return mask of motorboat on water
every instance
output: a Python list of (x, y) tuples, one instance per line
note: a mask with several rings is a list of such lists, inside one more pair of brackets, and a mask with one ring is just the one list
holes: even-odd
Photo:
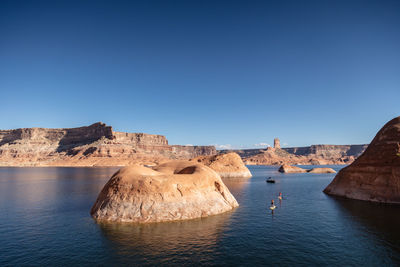
[(271, 177), (270, 177), (265, 181), (268, 183), (275, 183), (275, 180)]

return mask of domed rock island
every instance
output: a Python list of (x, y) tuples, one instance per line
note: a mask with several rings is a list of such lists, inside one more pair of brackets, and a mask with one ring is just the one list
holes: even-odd
[(400, 204), (400, 116), (388, 122), (377, 134), (363, 154), (350, 165), (340, 170), (332, 182), (325, 188), (324, 192), (328, 194), (354, 199), (386, 203), (393, 203)]
[(317, 168), (313, 168), (306, 171), (309, 173), (336, 173), (336, 171), (334, 169), (325, 167), (321, 167)]
[(129, 166), (121, 169), (114, 174), (101, 191), (90, 212), (93, 218), (100, 221), (129, 222), (145, 223), (152, 222), (159, 222), (191, 219), (209, 216), (229, 211), (238, 206), (237, 202), (216, 172), (202, 164), (186, 161), (172, 161), (157, 166), (152, 169), (138, 165)]
[(278, 170), (279, 172), (284, 173), (304, 173), (308, 171), (304, 169), (296, 166), (293, 166), (285, 164), (281, 166), (280, 167)]
[(248, 178), (252, 176), (252, 175), (248, 168), (246, 167), (241, 158), (237, 153), (232, 152), (230, 153), (222, 154), (210, 156), (199, 156), (190, 160), (201, 163), (209, 167), (215, 171), (223, 178), (232, 178), (237, 177)]
[(278, 170), (278, 171), (282, 173), (317, 173), (321, 174), (326, 173), (336, 173), (336, 171), (331, 168), (324, 167), (320, 167), (309, 169), (304, 169), (299, 167), (286, 164), (283, 165), (282, 164)]

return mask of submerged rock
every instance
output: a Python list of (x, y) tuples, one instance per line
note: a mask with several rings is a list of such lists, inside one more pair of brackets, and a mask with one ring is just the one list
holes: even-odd
[(246, 167), (241, 158), (237, 153), (233, 153), (222, 154), (211, 156), (200, 156), (190, 160), (195, 161), (203, 164), (209, 167), (215, 171), (223, 178), (243, 177), (245, 178), (253, 176), (247, 167)]
[(148, 223), (190, 219), (209, 216), (229, 211), (238, 206), (237, 202), (223, 182), (218, 174), (211, 169), (201, 164), (187, 161), (172, 161), (157, 166), (152, 169), (143, 166), (135, 165), (123, 168), (114, 174), (103, 188), (91, 210), (91, 214), (94, 219), (102, 221), (129, 222)]
[(364, 153), (349, 166), (340, 170), (332, 182), (325, 188), (324, 192), (328, 194), (354, 199), (386, 203), (395, 203), (400, 204), (400, 116), (388, 122), (377, 134)]

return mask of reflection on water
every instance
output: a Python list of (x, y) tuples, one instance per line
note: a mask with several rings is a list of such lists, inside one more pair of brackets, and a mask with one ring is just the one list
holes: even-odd
[[(276, 167), (260, 166), (251, 166), (252, 179), (222, 179), (241, 205), (231, 212), (202, 219), (178, 222), (147, 224), (97, 224), (90, 216), (89, 211), (101, 189), (117, 168), (0, 168), (0, 266), (43, 265), (81, 266), (106, 265), (193, 265), (197, 264), (214, 265), (267, 265), (290, 266), (302, 264), (311, 266), (318, 265), (352, 266), (365, 265), (398, 265), (400, 261), (400, 232), (397, 228), (400, 223), (400, 207), (333, 198), (321, 193), (333, 178), (335, 174), (279, 174)], [(272, 198), (278, 208), (272, 213), (269, 207)], [(271, 175), (277, 184), (269, 184), (264, 181)], [(283, 192), (283, 200), (279, 202), (278, 193)], [(338, 171), (342, 166), (331, 166)]]
[(233, 195), (239, 203), (239, 205), (241, 201), (244, 196), (245, 192), (251, 181), (247, 178), (222, 178), (222, 179), (224, 183), (228, 188)]
[[(363, 201), (351, 200), (342, 198), (332, 197), (339, 208), (345, 212), (348, 216), (349, 221), (362, 227), (363, 235), (368, 236), (368, 238), (374, 237), (374, 244), (379, 247), (386, 246), (400, 253), (400, 233), (399, 229), (400, 223), (400, 207), (396, 205), (374, 203)], [(389, 252), (390, 256), (400, 262), (400, 254), (393, 254)]]
[[(228, 212), (223, 214), (206, 218), (187, 221), (162, 223), (144, 224), (114, 223), (103, 223), (99, 224), (103, 234), (108, 240), (112, 242), (112, 246), (116, 248), (116, 253), (122, 256), (122, 263), (127, 263), (131, 262), (131, 257), (136, 260), (136, 263), (146, 263), (150, 258), (153, 262), (156, 258), (161, 263), (173, 263), (175, 257), (179, 257), (179, 262), (194, 263), (206, 260), (212, 262), (212, 258), (202, 259), (205, 253), (210, 255), (214, 255), (219, 240), (229, 222), (232, 212)], [(145, 255), (145, 258), (141, 258), (137, 255)]]

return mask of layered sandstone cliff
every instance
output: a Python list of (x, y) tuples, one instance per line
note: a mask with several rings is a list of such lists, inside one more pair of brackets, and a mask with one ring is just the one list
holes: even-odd
[(218, 174), (211, 169), (201, 164), (187, 161), (173, 161), (156, 166), (152, 169), (137, 165), (126, 167), (115, 173), (102, 190), (91, 210), (91, 215), (98, 221), (149, 223), (191, 219), (209, 216), (229, 211), (238, 206), (237, 202), (223, 182)]
[(11, 130), (0, 130), (0, 166), (125, 166), (139, 161), (146, 163), (162, 162), (171, 159), (187, 159), (202, 155), (212, 155), (217, 153), (214, 146), (191, 146), (169, 145), (165, 136), (140, 133), (133, 133), (117, 132), (113, 131), (112, 127), (108, 126), (103, 123), (96, 123), (89, 126), (76, 128), (60, 129), (34, 128), (26, 128)]
[(400, 204), (400, 117), (397, 117), (387, 123), (377, 134), (364, 153), (349, 166), (340, 170), (332, 182), (325, 188), (324, 193), (354, 199), (371, 201), (375, 202), (392, 203)]

